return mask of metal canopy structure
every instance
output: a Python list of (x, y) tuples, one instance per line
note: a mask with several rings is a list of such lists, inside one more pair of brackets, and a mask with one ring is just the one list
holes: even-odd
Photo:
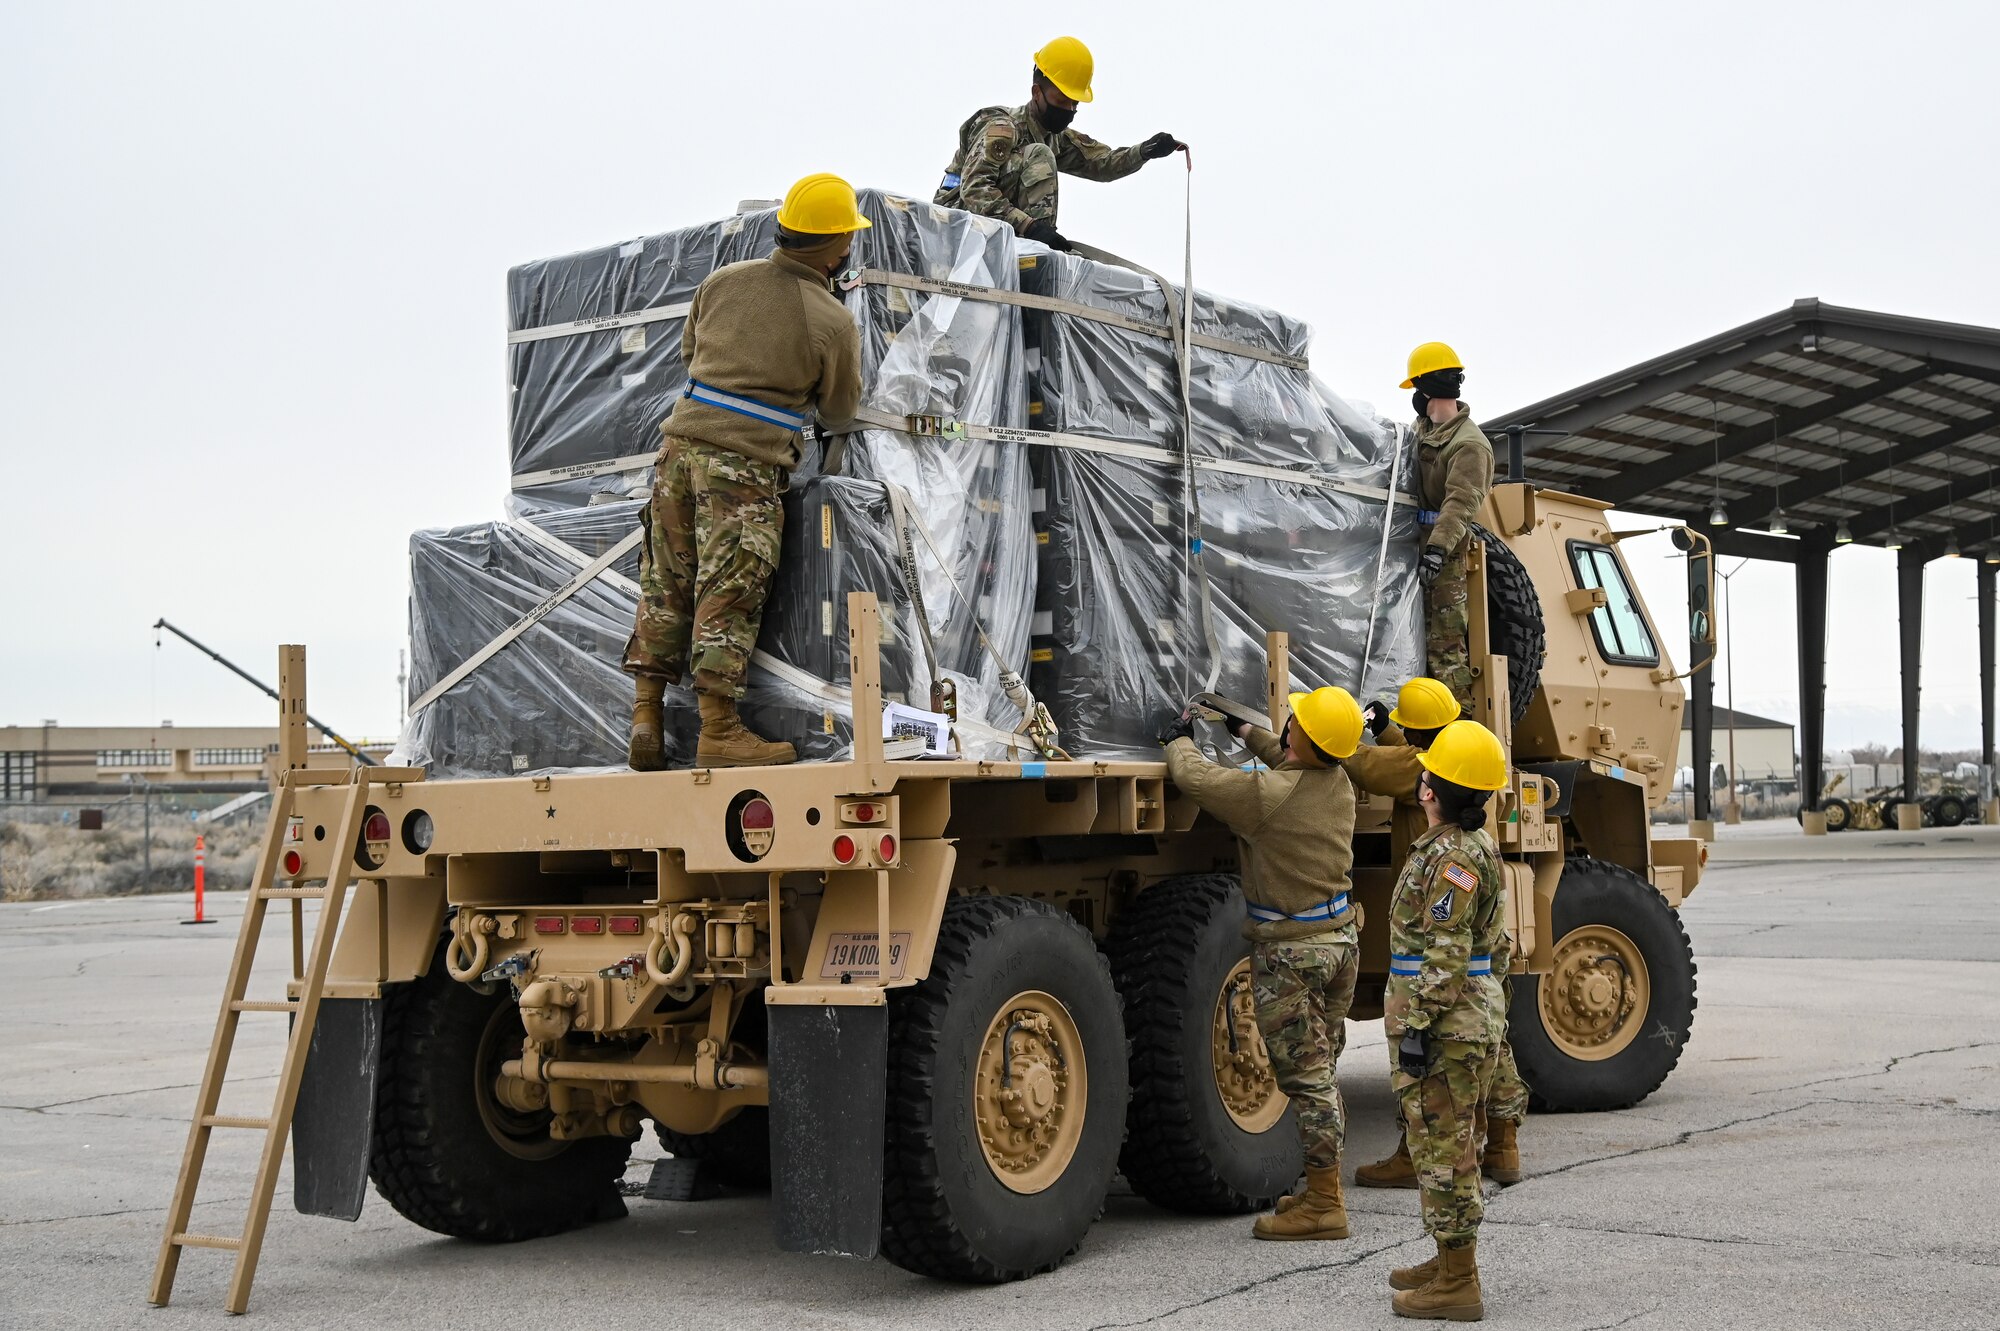
[[(1787, 309), (1484, 423), (1490, 433), (1507, 436), (1535, 482), (1612, 502), (1623, 510), (1685, 522), (1709, 535), (1719, 553), (1792, 563), (1797, 575), (1801, 700), (1801, 786), (1806, 809), (1817, 808), (1822, 779), (1828, 557), (1835, 546), (1851, 542), (1898, 551), (1905, 798), (1917, 792), (1923, 568), (1930, 560), (1964, 554), (1982, 560), (1978, 571), (1982, 762), (1995, 763), (1995, 574), (2000, 571), (2000, 330), (1830, 306), (1805, 298)], [(1711, 817), (1713, 679), (1704, 671), (1691, 682), (1697, 817)]]

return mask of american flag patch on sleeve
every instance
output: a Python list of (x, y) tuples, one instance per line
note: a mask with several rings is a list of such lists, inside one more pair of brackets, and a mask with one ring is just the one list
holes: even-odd
[(1477, 875), (1463, 865), (1449, 864), (1443, 868), (1442, 877), (1446, 882), (1467, 892), (1476, 892), (1478, 885)]

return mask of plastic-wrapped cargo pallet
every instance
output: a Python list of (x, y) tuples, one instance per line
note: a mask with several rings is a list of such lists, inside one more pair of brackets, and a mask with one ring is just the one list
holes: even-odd
[[(1399, 440), (1394, 428), (1339, 401), (1303, 368), (1309, 330), (1282, 314), (1196, 292), (1194, 333), (1239, 349), (1196, 343), (1191, 355), (1189, 398), (1202, 553), (1217, 651), (1212, 664), (1201, 632), (1200, 587), (1185, 574), (1192, 513), (1182, 467), (1183, 413), (1173, 341), (1075, 313), (1041, 310), (1031, 315), (1033, 417), (1039, 430), (1151, 447), (1164, 455), (1135, 459), (1056, 445), (1035, 451), (1042, 546), (1032, 681), (1073, 753), (1151, 755), (1156, 720), (1202, 686), (1215, 663), (1221, 693), (1252, 700), (1262, 697), (1263, 634), (1277, 628), (1291, 633), (1293, 674), (1300, 687), (1339, 683), (1366, 697), (1386, 694), (1421, 667), (1420, 599), (1415, 590), (1416, 513), (1406, 501), (1388, 515), (1387, 494)], [(1170, 314), (1159, 284), (1127, 269), (1038, 249), (1021, 260), (1027, 290), (1164, 329)], [(1384, 515), (1391, 517), (1387, 561), (1381, 564)]]

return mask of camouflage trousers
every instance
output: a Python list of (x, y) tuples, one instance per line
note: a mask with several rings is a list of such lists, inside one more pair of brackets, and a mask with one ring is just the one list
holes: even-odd
[[(1496, 1048), (1495, 1066), (1486, 1101), (1489, 1118), (1507, 1119), (1519, 1124), (1524, 1121), (1528, 1110), (1529, 1092), (1518, 1071), (1510, 1042), (1504, 1036)], [(1511, 980), (1506, 978), (1503, 982), (1503, 997), (1511, 1001)]]
[(1419, 1184), (1425, 1232), (1447, 1246), (1459, 1246), (1473, 1239), (1484, 1211), (1480, 1161), (1483, 1145), (1477, 1136), (1476, 1112), (1489, 1092), (1497, 1056), (1495, 1046), (1455, 1041), (1433, 1041), (1431, 1071), (1421, 1079), (1409, 1076), (1396, 1066), (1397, 1040), (1391, 1039), (1388, 1049), (1394, 1071), (1391, 1079), (1402, 1109), (1405, 1138)]
[(721, 448), (668, 435), (657, 464), (651, 500), (645, 512), (640, 577), (641, 600), (622, 666), (629, 673), (661, 676), (676, 684), (691, 663), (693, 689), (706, 694), (740, 698), (780, 553), (783, 521), (781, 468)]
[(1446, 685), (1469, 715), (1472, 704), (1472, 665), (1469, 652), (1468, 575), (1465, 551), (1448, 556), (1435, 582), (1424, 594), (1428, 674)]
[(1344, 1109), (1334, 1072), (1345, 1042), (1346, 1017), (1353, 1000), (1358, 971), (1358, 947), (1352, 943), (1307, 940), (1254, 943), (1252, 950), (1253, 988), (1258, 1026), (1269, 1054), (1277, 1084), (1296, 1107), (1306, 1166), (1331, 1169), (1338, 1166), (1344, 1138)]

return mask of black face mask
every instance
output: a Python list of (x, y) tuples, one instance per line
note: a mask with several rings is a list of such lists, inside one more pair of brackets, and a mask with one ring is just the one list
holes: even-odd
[(1416, 415), (1422, 417), (1426, 415), (1431, 398), (1421, 390), (1416, 390), (1412, 396), (1412, 400)]
[(1461, 392), (1464, 376), (1463, 370), (1454, 368), (1434, 371), (1419, 376), (1413, 381), (1416, 388), (1432, 398), (1456, 399)]
[(1043, 104), (1034, 108), (1034, 116), (1043, 128), (1053, 133), (1060, 133), (1071, 125), (1077, 113), (1076, 108), (1059, 108), (1049, 104)]

